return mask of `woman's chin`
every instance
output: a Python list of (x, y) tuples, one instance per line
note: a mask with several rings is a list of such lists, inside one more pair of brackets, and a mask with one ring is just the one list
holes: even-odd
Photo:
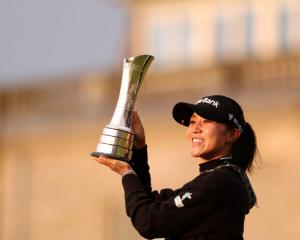
[(197, 158), (201, 157), (201, 153), (197, 152), (191, 152), (191, 156), (195, 158)]

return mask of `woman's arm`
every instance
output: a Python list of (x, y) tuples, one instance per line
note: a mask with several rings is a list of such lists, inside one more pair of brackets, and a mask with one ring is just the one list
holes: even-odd
[(196, 183), (188, 184), (182, 188), (175, 191), (165, 190), (158, 194), (156, 200), (147, 194), (136, 175), (127, 175), (123, 177), (122, 181), (125, 194), (126, 212), (131, 219), (133, 225), (142, 236), (148, 239), (166, 237), (174, 235), (180, 235), (197, 222), (201, 221), (210, 215), (214, 208), (214, 198), (205, 186), (200, 186)]
[(131, 164), (131, 166), (139, 178), (141, 183), (146, 191), (146, 192), (151, 193), (152, 189), (151, 184), (151, 178), (149, 170), (150, 170), (148, 163), (147, 147), (146, 145), (142, 148), (138, 149), (134, 148), (133, 151), (132, 158), (130, 162)]

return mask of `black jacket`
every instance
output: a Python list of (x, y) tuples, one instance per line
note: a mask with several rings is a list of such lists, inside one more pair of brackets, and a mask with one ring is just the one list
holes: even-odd
[(196, 240), (194, 239), (213, 240), (237, 240), (243, 239), (244, 220), (245, 216), (249, 209), (249, 201), (247, 189), (240, 176), (231, 167), (222, 167), (229, 162), (226, 160), (218, 160), (210, 161), (200, 165), (201, 174), (178, 190), (164, 189), (159, 192), (155, 191), (151, 192), (151, 183), (149, 171), (149, 167), (147, 163), (147, 150), (145, 148), (141, 150), (134, 150), (132, 160), (134, 169), (138, 176), (131, 174), (125, 175), (122, 180), (123, 186), (125, 193), (126, 210), (127, 214), (131, 219), (134, 226), (141, 235), (147, 239), (158, 238)]

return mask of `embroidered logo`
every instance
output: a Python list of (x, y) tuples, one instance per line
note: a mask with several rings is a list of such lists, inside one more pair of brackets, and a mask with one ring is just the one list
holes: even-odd
[(221, 104), (217, 101), (213, 100), (209, 98), (204, 98), (199, 100), (195, 103), (197, 104), (202, 103), (206, 103), (211, 105), (217, 108), (219, 108), (217, 107)]
[(234, 123), (241, 132), (243, 131), (241, 130), (243, 130), (241, 125), (238, 121), (234, 116), (233, 114), (229, 114), (229, 120), (234, 122)]
[(192, 194), (193, 193), (187, 192), (185, 193), (184, 193), (182, 197), (179, 196), (175, 197), (174, 201), (176, 206), (179, 208), (184, 207), (183, 200), (187, 198), (189, 199), (193, 198), (192, 197), (191, 198)]

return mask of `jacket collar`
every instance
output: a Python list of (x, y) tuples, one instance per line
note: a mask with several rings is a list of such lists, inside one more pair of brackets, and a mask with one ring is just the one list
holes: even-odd
[(224, 157), (212, 160), (210, 160), (204, 163), (199, 164), (199, 171), (201, 174), (201, 172), (213, 169), (221, 165), (226, 165), (224, 164), (232, 163), (232, 157), (230, 156), (228, 157)]

